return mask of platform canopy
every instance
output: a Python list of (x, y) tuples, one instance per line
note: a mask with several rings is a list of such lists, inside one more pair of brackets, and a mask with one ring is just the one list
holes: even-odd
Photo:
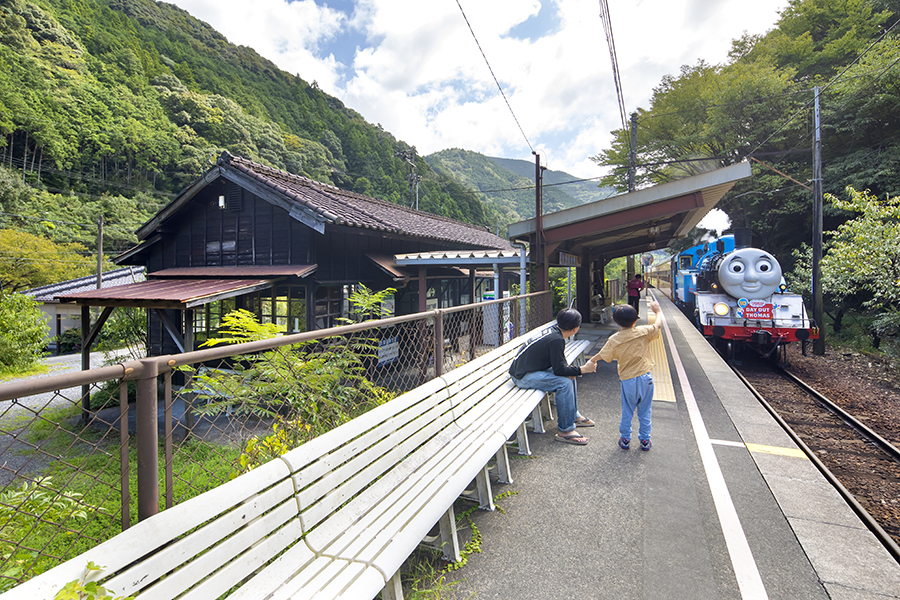
[[(560, 263), (553, 258), (560, 251), (578, 256), (602, 256), (605, 260), (664, 248), (674, 239), (685, 237), (739, 180), (750, 177), (751, 170), (749, 162), (742, 163), (633, 192), (622, 194), (543, 216), (545, 252), (554, 266)], [(509, 225), (508, 233), (511, 240), (534, 241), (537, 220), (533, 218)]]

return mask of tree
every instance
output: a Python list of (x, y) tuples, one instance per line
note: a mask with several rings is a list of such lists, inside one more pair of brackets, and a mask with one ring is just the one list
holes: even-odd
[(827, 254), (823, 257), (821, 265), (823, 281), (827, 281), (830, 293), (840, 299), (860, 293), (864, 299), (862, 306), (876, 312), (873, 328), (878, 335), (891, 338), (896, 350), (900, 328), (900, 196), (890, 197), (880, 200), (866, 191), (860, 192), (848, 187), (849, 200), (842, 200), (829, 194), (825, 197), (837, 208), (854, 212), (858, 215), (842, 224), (834, 233)]
[(46, 317), (32, 298), (14, 293), (0, 294), (0, 373), (17, 373), (25, 371), (37, 364), (42, 355), (44, 337), (47, 332)]
[(90, 274), (95, 267), (93, 258), (80, 254), (86, 249), (79, 244), (58, 244), (26, 232), (9, 229), (0, 229), (0, 286), (7, 293), (59, 282), (73, 278)]

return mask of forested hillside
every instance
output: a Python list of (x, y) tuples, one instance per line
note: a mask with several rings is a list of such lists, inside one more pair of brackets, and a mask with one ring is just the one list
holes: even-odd
[[(120, 250), (134, 242), (130, 232), (209, 166), (209, 158), (224, 150), (319, 180), (402, 204), (409, 204), (409, 163), (395, 153), (413, 149), (297, 75), (285, 73), (251, 49), (230, 44), (222, 35), (177, 7), (148, 0), (5, 0), (0, 7), (0, 162), (9, 172), (3, 179), (25, 185), (0, 191), (0, 228), (24, 228), (41, 237), (82, 242), (89, 251), (97, 234), (88, 227), (102, 215), (110, 226), (110, 247)], [(433, 172), (421, 157), (412, 156), (419, 176), (419, 209), (478, 224), (494, 223), (477, 197), (449, 178)]]
[[(811, 239), (811, 193), (812, 162), (814, 89), (820, 88), (824, 190), (845, 199), (847, 185), (882, 198), (900, 193), (900, 49), (898, 20), (900, 4), (897, 0), (792, 0), (774, 29), (764, 36), (747, 36), (735, 41), (726, 64), (713, 65), (703, 61), (682, 67), (680, 74), (663, 78), (653, 93), (649, 106), (637, 108), (638, 184), (649, 185), (752, 158), (771, 166), (753, 162), (753, 177), (741, 183), (718, 205), (730, 215), (734, 225), (753, 227), (757, 240), (790, 267), (792, 251)], [(626, 131), (617, 131), (611, 148), (593, 159), (615, 169), (603, 183), (625, 189), (629, 141)], [(827, 204), (825, 230), (833, 230), (850, 215)]]
[[(522, 160), (489, 157), (476, 152), (460, 149), (448, 149), (424, 157), (432, 168), (458, 180), (471, 189), (481, 192), (486, 205), (498, 215), (498, 222), (503, 225), (533, 217), (535, 213), (534, 163)], [(607, 197), (613, 192), (613, 188), (599, 188), (596, 182), (580, 181), (576, 177), (561, 171), (545, 170), (543, 177), (543, 209), (546, 214)]]

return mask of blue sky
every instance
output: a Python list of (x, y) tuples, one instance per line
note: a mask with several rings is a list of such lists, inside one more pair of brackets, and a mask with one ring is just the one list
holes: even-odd
[[(531, 146), (540, 153), (544, 165), (582, 177), (597, 177), (605, 173), (588, 159), (608, 146), (620, 119), (598, 0), (404, 0), (169, 0), (216, 28), (233, 43), (249, 46), (287, 71), (319, 84), (320, 88), (425, 154), (456, 147), (502, 157), (532, 160)], [(724, 62), (732, 41), (746, 32), (760, 35), (773, 27), (789, 0), (608, 0), (627, 112), (647, 106), (653, 89), (664, 75), (677, 75), (680, 66), (703, 59), (712, 64)], [(461, 5), (525, 135), (509, 113), (460, 10)]]

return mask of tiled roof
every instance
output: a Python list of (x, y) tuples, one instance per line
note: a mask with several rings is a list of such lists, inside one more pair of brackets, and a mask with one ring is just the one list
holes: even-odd
[[(96, 290), (96, 274), (83, 277), (38, 287), (27, 290), (20, 293), (33, 297), (37, 302), (55, 302), (54, 298), (59, 295), (70, 294), (92, 290)], [(126, 267), (105, 272), (101, 276), (101, 289), (116, 287), (145, 280), (145, 267)]]
[(505, 250), (512, 249), (508, 242), (481, 227), (405, 207), (385, 201), (349, 191), (253, 162), (244, 158), (223, 153), (219, 160), (219, 166), (229, 168), (271, 189), (280, 195), (316, 213), (328, 223), (443, 241), (450, 243)]

